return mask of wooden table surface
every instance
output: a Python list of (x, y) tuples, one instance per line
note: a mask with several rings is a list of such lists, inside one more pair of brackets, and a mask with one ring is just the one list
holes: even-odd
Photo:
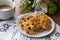
[[(54, 15), (46, 14), (49, 16), (59, 25), (60, 25), (60, 12), (56, 12)], [(19, 6), (18, 8), (20, 0), (14, 0), (16, 4), (16, 13), (19, 14)]]
[(56, 12), (56, 13), (52, 15), (48, 14), (47, 15), (51, 17), (59, 26), (60, 24), (60, 12)]

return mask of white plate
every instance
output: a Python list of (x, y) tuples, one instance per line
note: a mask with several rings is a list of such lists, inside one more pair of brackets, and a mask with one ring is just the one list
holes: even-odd
[[(48, 17), (51, 21), (51, 29), (48, 31), (44, 31), (39, 33), (35, 35), (29, 35), (24, 31), (21, 29), (19, 23), (18, 25), (18, 20), (23, 17), (27, 17), (35, 14), (36, 13), (27, 13), (19, 16), (17, 21), (17, 25), (21, 33), (27, 36), (32, 37), (42, 37), (48, 35), (53, 32), (54, 28), (55, 28), (55, 24), (53, 20), (49, 17)], [(45, 14), (42, 12), (41, 12), (41, 13)], [(46, 16), (47, 16), (47, 15), (46, 14)]]

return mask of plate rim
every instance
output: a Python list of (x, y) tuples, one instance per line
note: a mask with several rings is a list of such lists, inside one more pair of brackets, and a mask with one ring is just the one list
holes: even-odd
[[(21, 29), (19, 29), (20, 33), (21, 33), (26, 36), (31, 37), (42, 37), (46, 36), (50, 34), (54, 31), (55, 27), (55, 23), (52, 18), (51, 18), (45, 14), (51, 21), (53, 23), (52, 27), (53, 26), (53, 28), (51, 28), (51, 30), (46, 34), (39, 36), (35, 36), (27, 35), (21, 32)], [(18, 20), (22, 17), (26, 15), (29, 15), (29, 13), (28, 13), (18, 16), (17, 23), (18, 29), (19, 27)], [(43, 13), (43, 12), (42, 11), (42, 13)]]

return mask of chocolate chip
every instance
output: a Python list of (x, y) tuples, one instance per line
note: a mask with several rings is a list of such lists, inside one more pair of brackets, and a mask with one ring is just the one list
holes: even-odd
[(21, 21), (20, 23), (22, 23)]
[(31, 24), (34, 25), (34, 23)]
[(25, 17), (24, 19), (23, 17), (22, 20), (26, 21)]
[(36, 27), (36, 26), (37, 25), (33, 26)]
[(28, 27), (28, 30), (31, 30), (31, 27)]
[(25, 18), (22, 18), (23, 21)]
[(39, 29), (41, 29), (40, 27)]
[(28, 20), (30, 19), (28, 18), (27, 18)]
[(21, 27), (25, 26), (23, 25), (22, 23)]
[(38, 30), (33, 30), (35, 32)]
[(44, 24), (44, 21), (43, 22)]
[(27, 33), (30, 33), (28, 32), (30, 31), (26, 30)]
[(26, 21), (25, 18), (24, 21)]
[(33, 20), (30, 21), (33, 22)]
[(38, 24), (40, 24), (39, 22)]
[(34, 21), (36, 20), (34, 19), (33, 19)]

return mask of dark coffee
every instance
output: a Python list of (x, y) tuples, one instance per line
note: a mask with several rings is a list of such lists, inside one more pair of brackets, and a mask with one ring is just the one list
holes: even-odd
[(4, 11), (5, 10), (9, 10), (13, 7), (6, 5), (2, 5), (1, 7), (0, 5), (0, 10)]

